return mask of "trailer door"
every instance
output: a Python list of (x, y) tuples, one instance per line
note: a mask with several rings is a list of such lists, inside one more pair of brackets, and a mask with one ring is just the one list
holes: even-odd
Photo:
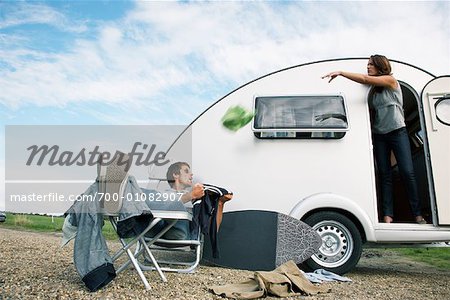
[(441, 225), (450, 225), (450, 76), (442, 76), (434, 79), (425, 85), (421, 96), (423, 105), (428, 141), (432, 176), (434, 183), (435, 201), (437, 213), (437, 221), (434, 215), (434, 221)]

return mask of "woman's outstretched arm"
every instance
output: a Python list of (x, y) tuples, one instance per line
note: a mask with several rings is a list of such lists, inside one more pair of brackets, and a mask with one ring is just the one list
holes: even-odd
[(338, 76), (342, 76), (353, 81), (361, 84), (365, 84), (369, 85), (387, 87), (393, 89), (397, 88), (397, 82), (395, 78), (391, 75), (386, 75), (374, 76), (357, 73), (354, 73), (342, 71), (335, 71), (322, 76), (322, 79), (329, 78), (329, 83)]

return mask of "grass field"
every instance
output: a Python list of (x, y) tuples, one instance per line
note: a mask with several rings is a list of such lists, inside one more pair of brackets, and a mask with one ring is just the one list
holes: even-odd
[[(43, 232), (62, 232), (62, 228), (64, 221), (64, 217), (56, 217), (37, 215), (27, 215), (7, 213), (7, 217), (6, 222), (0, 223), (0, 227), (22, 230), (29, 230)], [(450, 247), (444, 248), (399, 248), (389, 249), (398, 253), (409, 257), (417, 261), (423, 262), (434, 266), (440, 269), (450, 270)], [(115, 239), (116, 236), (110, 223), (106, 221), (102, 230), (106, 239)]]
[[(64, 217), (55, 217), (40, 215), (36, 215), (16, 214), (6, 213), (7, 217), (5, 223), (0, 223), (0, 227), (22, 230), (29, 230), (41, 232), (62, 232), (62, 228), (64, 221)], [(103, 227), (102, 232), (106, 239), (115, 239), (116, 237), (115, 233), (109, 221), (106, 221)]]
[(446, 270), (450, 270), (450, 247), (445, 248), (402, 248), (394, 249), (394, 251), (402, 255), (408, 256), (417, 261), (423, 262), (434, 266), (440, 269)]

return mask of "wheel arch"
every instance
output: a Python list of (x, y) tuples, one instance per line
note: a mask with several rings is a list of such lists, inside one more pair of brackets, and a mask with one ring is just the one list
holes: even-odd
[(330, 193), (320, 193), (305, 198), (297, 203), (297, 204), (291, 211), (289, 215), (303, 221), (304, 220), (313, 214), (325, 211), (331, 211), (339, 213), (350, 219), (355, 225), (359, 231), (362, 239), (364, 243), (368, 241), (375, 242), (376, 240), (374, 231), (374, 227), (367, 213), (358, 205), (354, 201), (342, 196)]
[(306, 219), (310, 216), (316, 213), (321, 212), (329, 211), (339, 213), (345, 216), (351, 220), (357, 228), (361, 235), (361, 236), (363, 243), (367, 242), (366, 234), (364, 228), (362, 224), (355, 215), (348, 211), (340, 208), (332, 207), (320, 207), (322, 208), (317, 208), (306, 213), (300, 220), (304, 221)]

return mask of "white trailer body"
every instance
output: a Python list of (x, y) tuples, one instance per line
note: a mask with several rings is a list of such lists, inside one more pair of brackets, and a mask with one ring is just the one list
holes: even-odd
[[(238, 211), (273, 211), (286, 214), (306, 222), (320, 231), (324, 244), (319, 253), (313, 256), (310, 261), (311, 267), (322, 267), (343, 274), (356, 264), (359, 259), (362, 243), (425, 243), (450, 240), (450, 96), (447, 100), (445, 95), (450, 94), (450, 76), (437, 77), (412, 65), (391, 60), (394, 75), (401, 84), (404, 96), (404, 108), (424, 214), (429, 224), (421, 225), (414, 223), (401, 183), (396, 186), (396, 223), (383, 224), (377, 190), (376, 169), (373, 152), (369, 105), (371, 94), (371, 88), (340, 77), (330, 83), (320, 77), (331, 71), (338, 70), (366, 73), (367, 58), (355, 58), (323, 61), (296, 66), (272, 73), (250, 82), (230, 93), (212, 105), (193, 121), (174, 143), (168, 152), (168, 157), (174, 160), (190, 162), (195, 177), (202, 181), (226, 187), (232, 190), (235, 196), (226, 206), (225, 222), (227, 213)], [(299, 103), (308, 97), (322, 99), (341, 97), (343, 101), (339, 114), (345, 114), (343, 127), (337, 120), (332, 126), (312, 124), (295, 126), (286, 120), (290, 102)], [(263, 114), (264, 108), (256, 112), (255, 121), (235, 133), (223, 127), (220, 120), (229, 107), (240, 104), (250, 110), (264, 102), (265, 110), (278, 107), (269, 103), (288, 98), (286, 107), (274, 122), (281, 118), (281, 125), (267, 126), (258, 124), (258, 114)], [(165, 170), (152, 169), (149, 177), (164, 179)], [(192, 139), (192, 154), (183, 156), (186, 139)], [(294, 104), (294, 118), (309, 118), (299, 115), (300, 105)], [(335, 108), (313, 108), (331, 114), (336, 113)], [(331, 99), (329, 103), (342, 103)]]

